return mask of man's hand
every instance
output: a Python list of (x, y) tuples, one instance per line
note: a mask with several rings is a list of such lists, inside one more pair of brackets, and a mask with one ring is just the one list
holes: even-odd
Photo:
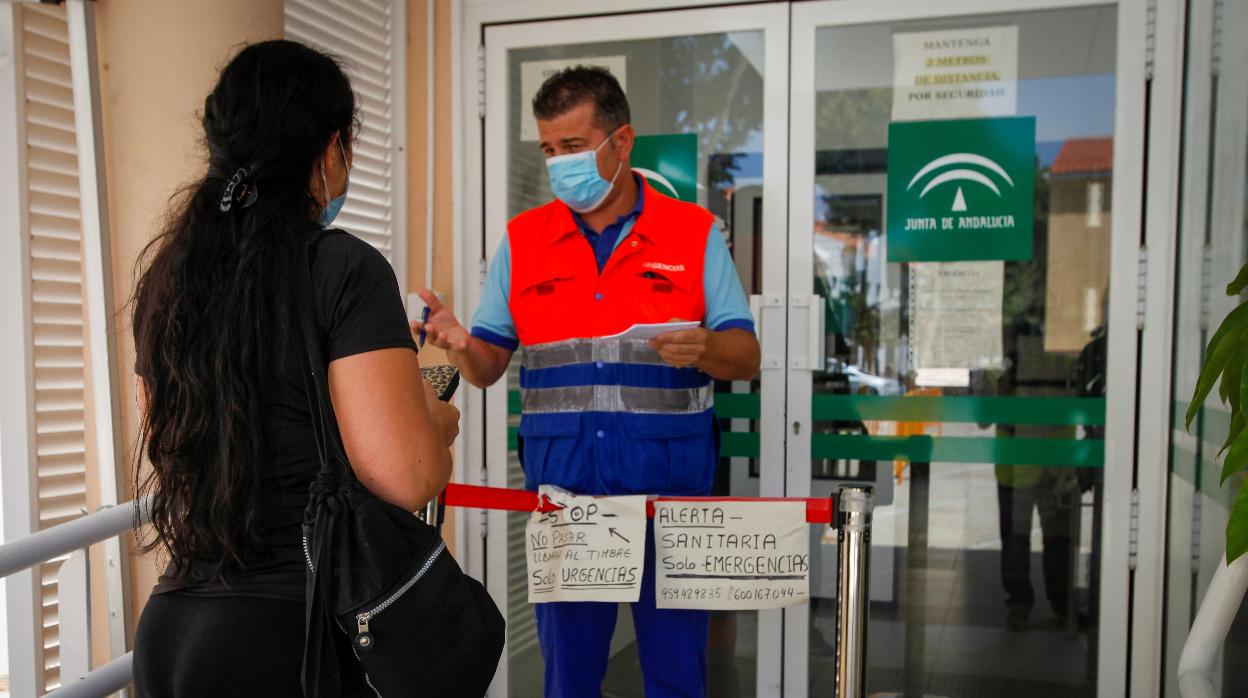
[(414, 321), (409, 324), (414, 337), (418, 337), (421, 330), (425, 331), (427, 342), (447, 352), (449, 362), (459, 369), (462, 377), (476, 387), (484, 388), (496, 382), (505, 372), (511, 356), (511, 351), (474, 337), (458, 320), (454, 314), (428, 288), (420, 288), (416, 292), (429, 308), (429, 315), (425, 322)]
[(663, 360), (670, 365), (679, 368), (686, 368), (696, 366), (707, 353), (708, 345), (712, 340), (712, 332), (702, 327), (664, 333), (650, 340), (651, 346), (655, 348)]
[(718, 380), (751, 380), (758, 376), (760, 361), (760, 348), (756, 336), (751, 332), (738, 328), (716, 331), (699, 327), (691, 329), (668, 332), (654, 337), (650, 342), (665, 363), (678, 368), (695, 367)]
[(426, 322), (414, 321), (410, 325), (415, 335), (424, 329), (427, 341), (436, 347), (448, 351), (462, 351), (467, 349), (471, 335), (467, 329), (462, 326), (452, 311), (441, 302), (432, 291), (426, 288), (420, 288), (416, 292), (429, 308), (430, 313)]

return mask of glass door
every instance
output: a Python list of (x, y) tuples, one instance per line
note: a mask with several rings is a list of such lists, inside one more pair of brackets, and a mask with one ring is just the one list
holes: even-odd
[[(1193, 0), (1188, 5), (1188, 43), (1182, 189), (1176, 265), (1171, 449), (1169, 454), (1168, 519), (1163, 696), (1179, 697), (1177, 670), (1181, 649), (1213, 575), (1221, 563), (1226, 543), (1226, 526), (1239, 484), (1233, 479), (1222, 484), (1219, 452), (1231, 427), (1230, 409), (1215, 396), (1209, 396), (1189, 430), (1184, 423), (1209, 338), (1240, 299), (1226, 296), (1222, 290), (1248, 258), (1248, 51), (1240, 42), (1224, 43), (1220, 37), (1244, 35), (1248, 30), (1248, 4)], [(1214, 681), (1224, 695), (1232, 695), (1248, 678), (1248, 667), (1240, 659), (1248, 649), (1248, 615), (1241, 609), (1224, 644), (1222, 667)]]
[[(485, 29), (484, 205), (486, 254), (492, 258), (512, 216), (552, 199), (529, 105), (537, 86), (548, 73), (577, 63), (603, 65), (624, 85), (639, 138), (632, 163), (673, 183), (672, 191), (709, 209), (723, 231), (752, 306), (763, 346), (764, 366), (760, 380), (717, 384), (715, 406), (722, 431), (722, 457), (714, 491), (725, 496), (783, 495), (784, 318), (787, 109), (787, 13), (774, 7), (751, 6), (490, 26)], [(486, 570), (488, 587), (508, 618), (508, 644), (492, 696), (540, 696), (543, 668), (532, 611), (527, 602), (523, 550), (524, 514), (487, 513)], [(710, 695), (718, 696), (780, 695), (781, 619), (779, 612), (716, 613), (712, 617), (708, 649)], [(519, 408), (517, 359), (501, 384), (487, 391), (485, 460), (488, 485), (523, 487), (517, 452)], [(604, 695), (641, 696), (641, 679), (631, 620), (626, 605), (620, 609)], [(689, 165), (672, 169), (652, 156), (657, 153)]]
[[(875, 483), (877, 504), (871, 563), (867, 694), (885, 696), (1122, 695), (1125, 664), (1116, 661), (1126, 644), (1126, 613), (1105, 613), (1107, 589), (1127, 589), (1125, 556), (1103, 550), (1103, 532), (1129, 517), (1121, 494), (1130, 490), (1132, 422), (1115, 418), (1133, 409), (1132, 383), (1109, 378), (1106, 356), (1125, 362), (1136, 355), (1136, 334), (1109, 330), (1109, 318), (1133, 316), (1133, 303), (1109, 270), (1139, 231), (1116, 224), (1115, 212), (1139, 200), (1138, 182), (1116, 179), (1115, 139), (1131, 144), (1144, 117), (1117, 118), (1126, 87), (1118, 81), (1119, 7), (1033, 1), (985, 3), (992, 13), (968, 14), (967, 3), (885, 3), (846, 1), (793, 5), (787, 483), (788, 496), (828, 495), (843, 481)], [(785, 695), (826, 694), (835, 679), (835, 547), (813, 541), (813, 604), (785, 611)]]

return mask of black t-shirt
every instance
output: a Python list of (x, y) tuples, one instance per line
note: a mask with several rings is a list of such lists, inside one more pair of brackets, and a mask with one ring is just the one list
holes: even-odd
[[(290, 339), (282, 350), (275, 351), (274, 383), (266, 399), (263, 421), (268, 457), (261, 467), (259, 502), (255, 528), (261, 546), (246, 550), (243, 570), (226, 582), (217, 575), (215, 561), (193, 561), (184, 576), (175, 576), (172, 563), (161, 577), (152, 593), (179, 592), (208, 596), (241, 595), (304, 601), (305, 567), (301, 538), (301, 525), (308, 498), (308, 487), (320, 468), (313, 434), (309, 398), (305, 385), (306, 359), (297, 324), (283, 334)], [(312, 281), (317, 304), (319, 329), (325, 340), (327, 361), (385, 348), (408, 347), (417, 350), (409, 330), (395, 274), (383, 255), (367, 243), (341, 230), (325, 231), (311, 250)]]

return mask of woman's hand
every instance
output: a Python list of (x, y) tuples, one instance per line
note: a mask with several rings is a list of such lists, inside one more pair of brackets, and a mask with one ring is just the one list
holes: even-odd
[(440, 400), (431, 383), (422, 380), (428, 406), (435, 433), (448, 448), (452, 446), (459, 433), (459, 424), (460, 414), (459, 410), (449, 403)]
[(346, 454), (359, 482), (380, 499), (413, 512), (438, 495), (451, 478), (453, 461), (449, 446), (458, 434), (459, 413), (454, 407), (438, 401), (431, 386), (422, 378), (417, 354), (406, 347), (393, 347), (342, 357), (329, 364), (330, 393)]

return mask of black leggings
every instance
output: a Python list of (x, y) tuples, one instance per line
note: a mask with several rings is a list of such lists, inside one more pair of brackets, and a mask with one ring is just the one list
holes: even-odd
[(142, 698), (217, 698), (221, 696), (302, 696), (300, 678), (304, 639), (304, 604), (297, 602), (240, 596), (228, 597), (200, 597), (176, 593), (152, 595), (143, 611), (136, 632), (134, 658), (134, 678), (137, 697)]

